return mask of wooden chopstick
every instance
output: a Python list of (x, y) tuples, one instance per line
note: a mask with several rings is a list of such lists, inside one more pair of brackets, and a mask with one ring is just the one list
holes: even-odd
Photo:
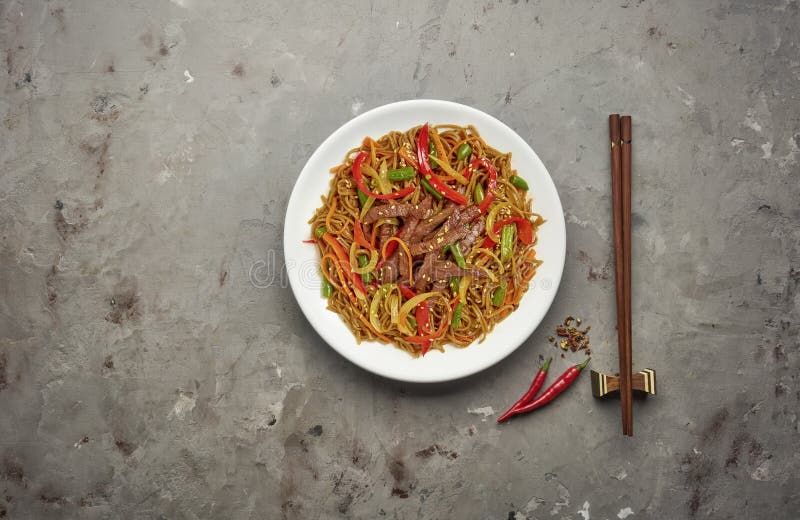
[(609, 119), (611, 155), (612, 199), (614, 234), (616, 298), (619, 364), (620, 395), (622, 406), (622, 416), (623, 434), (628, 435), (628, 411), (631, 407), (630, 402), (631, 395), (630, 386), (630, 380), (627, 376), (628, 372), (626, 368), (629, 364), (627, 357), (628, 348), (626, 344), (626, 322), (624, 252), (623, 231), (621, 151), (621, 127), (619, 114), (611, 114)]
[(623, 254), (624, 294), (624, 312), (625, 322), (624, 326), (625, 344), (625, 363), (621, 371), (621, 379), (626, 382), (621, 388), (627, 395), (627, 399), (623, 399), (623, 404), (626, 408), (623, 413), (626, 423), (625, 435), (633, 436), (632, 397), (632, 324), (631, 293), (631, 174), (632, 121), (630, 116), (622, 116), (620, 120), (621, 154), (622, 232)]

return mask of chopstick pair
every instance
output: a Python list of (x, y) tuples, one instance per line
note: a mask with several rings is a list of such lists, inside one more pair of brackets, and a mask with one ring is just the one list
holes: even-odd
[(621, 398), (623, 435), (633, 436), (632, 397), (632, 368), (631, 341), (632, 337), (631, 314), (631, 148), (632, 126), (631, 117), (612, 113), (609, 118), (611, 157), (612, 197), (614, 232), (616, 295), (619, 362), (619, 388)]

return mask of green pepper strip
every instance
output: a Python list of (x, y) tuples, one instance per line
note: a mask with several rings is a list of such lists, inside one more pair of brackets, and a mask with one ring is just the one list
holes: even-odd
[(333, 286), (328, 280), (326, 276), (321, 272), (320, 272), (322, 280), (321, 283), (321, 291), (322, 297), (327, 298), (331, 296), (333, 291)]
[(515, 226), (512, 224), (507, 224), (502, 227), (500, 246), (501, 244), (500, 257), (501, 262), (506, 262), (511, 259), (515, 237)]
[(442, 200), (443, 196), (439, 192), (435, 190), (432, 186), (424, 177), (420, 177), (420, 179), (422, 186), (438, 200)]
[(460, 286), (460, 277), (456, 276), (452, 276), (449, 281), (449, 286), (453, 294), (457, 294)]
[(466, 262), (462, 253), (460, 246), (458, 242), (455, 242), (450, 245), (450, 250), (459, 268), (466, 269)]
[(526, 191), (529, 189), (528, 185), (526, 181), (520, 177), (516, 175), (512, 175), (509, 179), (510, 183), (519, 189)]
[(409, 166), (402, 168), (390, 170), (388, 171), (387, 176), (389, 180), (395, 182), (399, 182), (413, 179), (416, 175), (414, 168)]
[(457, 151), (457, 160), (463, 160), (469, 157), (472, 152), (472, 148), (469, 144), (465, 142), (460, 145)]
[[(359, 267), (364, 267), (369, 264), (369, 259), (367, 255), (363, 254), (359, 254), (357, 257), (357, 262), (358, 260)], [(365, 283), (370, 283), (372, 280), (372, 275), (370, 272), (361, 274), (362, 281)]]
[(494, 292), (492, 298), (492, 302), (493, 306), (498, 307), (502, 305), (505, 298), (507, 283), (504, 279), (498, 288)]
[(363, 207), (366, 202), (368, 198), (368, 197), (361, 189), (357, 188), (357, 193), (360, 207)]
[(322, 238), (322, 236), (327, 230), (326, 226), (319, 226), (315, 231), (315, 235), (318, 239)]
[(458, 327), (460, 324), (461, 317), (463, 309), (463, 303), (459, 301), (455, 307), (451, 324), (452, 327)]
[(479, 183), (475, 185), (473, 195), (474, 201), (477, 205), (478, 204), (483, 201), (484, 197), (484, 193), (483, 186)]

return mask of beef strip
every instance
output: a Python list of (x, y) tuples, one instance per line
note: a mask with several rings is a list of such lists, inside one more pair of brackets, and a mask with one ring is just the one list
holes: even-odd
[(432, 274), (434, 269), (434, 265), (437, 259), (438, 253), (436, 252), (430, 252), (425, 255), (422, 265), (419, 267), (414, 275), (415, 281), (415, 290), (419, 292), (423, 291), (428, 284), (432, 281)]
[[(384, 282), (404, 281), (408, 279), (408, 258), (404, 251), (398, 249), (387, 261), (384, 265), (388, 268)], [(415, 230), (421, 221), (412, 214), (405, 218), (398, 236), (404, 243), (408, 243), (415, 238)], [(419, 209), (426, 213), (430, 211), (431, 201), (429, 197), (419, 203)]]
[(404, 251), (400, 251), (394, 256), (397, 260), (398, 270), (398, 275), (397, 282), (400, 283), (407, 282), (409, 279), (408, 275), (409, 271), (408, 266), (408, 260), (407, 256)]
[(383, 246), (389, 238), (391, 238), (395, 233), (395, 226), (387, 224), (383, 224), (380, 228), (378, 235), (378, 250), (382, 251)]
[(447, 230), (455, 228), (462, 219), (462, 211), (454, 210), (453, 212), (444, 222), (439, 228), (433, 230), (424, 236), (422, 240), (429, 240), (438, 234), (442, 231), (447, 231)]
[(467, 234), (459, 243), (463, 256), (467, 257), (477, 240), (485, 232), (485, 221), (482, 219), (476, 219), (471, 225)]
[(421, 237), (414, 241), (420, 241), (424, 237), (432, 232), (443, 222), (449, 218), (458, 206), (454, 205), (450, 205), (445, 207), (440, 211), (422, 221), (416, 231), (417, 231), (416, 236)]
[(476, 267), (461, 269), (452, 261), (440, 259), (438, 252), (434, 251), (426, 254), (422, 265), (420, 266), (415, 274), (415, 290), (422, 293), (428, 285), (433, 283), (433, 290), (443, 290), (448, 284), (450, 277), (456, 276), (460, 277), (470, 275), (476, 278), (482, 278), (487, 276), (486, 272)]
[[(408, 258), (404, 251), (396, 251), (384, 264), (380, 274), (381, 281), (384, 283), (391, 283), (399, 279), (406, 280), (408, 271)], [(414, 216), (421, 213), (426, 216), (430, 211), (431, 205), (431, 197), (427, 197), (420, 202), (417, 206), (418, 210), (412, 213), (405, 219), (398, 236), (405, 244), (414, 238), (416, 229), (421, 219)]]
[(413, 256), (429, 252), (463, 238), (470, 232), (467, 226), (472, 220), (478, 216), (480, 212), (476, 205), (465, 207), (459, 207), (435, 233), (425, 240), (409, 245), (409, 250)]
[[(398, 268), (396, 255), (394, 255), (385, 262), (379, 274), (382, 282), (385, 283), (391, 283), (396, 279), (399, 272)], [(379, 234), (378, 247), (379, 252), (383, 250), (383, 246), (389, 238), (390, 238), (395, 234), (394, 226), (386, 224), (380, 226)]]
[(445, 290), (448, 286), (448, 281), (446, 280), (436, 280), (433, 284), (431, 290), (434, 291), (441, 292)]
[(399, 273), (398, 256), (394, 255), (383, 264), (379, 273), (379, 276), (382, 283), (392, 283), (396, 281), (398, 277)]
[(488, 276), (486, 272), (476, 267), (469, 267), (466, 269), (459, 268), (454, 262), (448, 260), (446, 261), (437, 260), (434, 264), (431, 276), (432, 281), (444, 280), (448, 281), (450, 277), (457, 276), (463, 276), (470, 275), (476, 278), (482, 278)]
[(418, 219), (426, 218), (430, 212), (430, 197), (426, 197), (418, 204), (413, 204), (405, 203), (401, 204), (393, 203), (383, 204), (372, 207), (365, 216), (364, 223), (372, 223), (382, 218), (397, 217), (405, 218), (406, 217), (412, 217)]

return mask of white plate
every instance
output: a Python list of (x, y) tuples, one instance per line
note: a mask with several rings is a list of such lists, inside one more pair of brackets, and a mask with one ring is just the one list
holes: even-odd
[[(308, 321), (326, 342), (344, 357), (366, 370), (385, 377), (408, 382), (442, 382), (467, 376), (488, 368), (510, 354), (527, 339), (539, 324), (552, 303), (562, 276), (566, 246), (565, 224), (560, 200), (552, 179), (537, 155), (523, 139), (502, 122), (474, 108), (451, 102), (435, 100), (411, 100), (381, 106), (358, 116), (342, 126), (323, 142), (310, 158), (297, 179), (287, 207), (284, 231), (284, 248), (288, 277), (295, 296)], [(436, 124), (452, 123), (462, 125), (474, 125), (488, 144), (503, 152), (511, 152), (513, 166), (528, 183), (533, 201), (533, 209), (547, 220), (538, 230), (537, 257), (543, 261), (518, 309), (498, 325), (482, 344), (475, 343), (464, 349), (447, 346), (444, 353), (432, 351), (423, 357), (414, 358), (391, 345), (370, 342), (356, 343), (354, 336), (337, 314), (326, 309), (327, 301), (320, 296), (318, 248), (301, 242), (310, 237), (310, 228), (307, 223), (321, 203), (320, 196), (328, 193), (330, 178), (329, 169), (341, 163), (347, 151), (359, 145), (366, 136), (377, 138), (393, 130), (402, 131), (425, 122)]]

